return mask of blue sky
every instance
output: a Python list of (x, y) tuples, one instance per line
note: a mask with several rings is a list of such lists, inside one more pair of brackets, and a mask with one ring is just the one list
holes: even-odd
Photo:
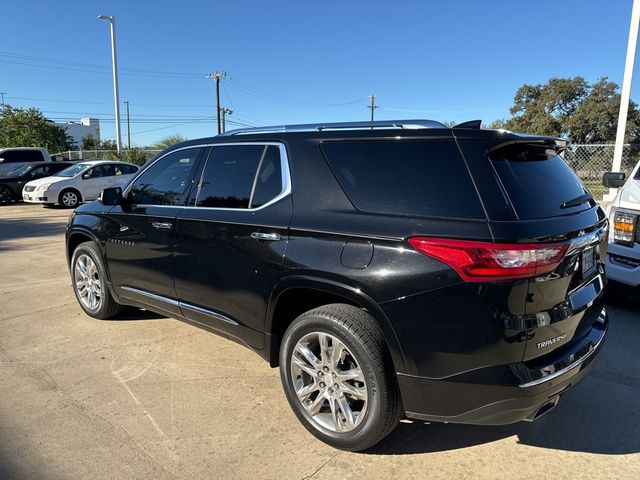
[[(108, 23), (95, 18), (99, 13), (116, 16), (121, 100), (130, 100), (132, 144), (143, 145), (175, 132), (192, 139), (215, 133), (214, 82), (204, 77), (208, 72), (227, 71), (230, 77), (223, 81), (222, 104), (235, 111), (229, 120), (254, 125), (328, 121), (348, 121), (368, 118), (366, 94), (378, 95), (376, 119), (419, 118), (459, 121), (480, 118), (486, 121), (507, 117), (516, 89), (524, 83), (541, 83), (552, 77), (582, 76), (593, 82), (604, 75), (621, 84), (623, 71), (632, 0), (598, 1), (571, 0), (449, 1), (281, 1), (135, 1), (67, 0), (62, 2), (24, 0), (3, 2), (0, 53), (0, 91), (5, 93), (6, 104), (40, 107), (50, 118), (75, 120), (88, 115), (100, 118), (102, 138), (114, 137), (113, 97)], [(640, 97), (640, 79), (636, 79), (631, 98)]]

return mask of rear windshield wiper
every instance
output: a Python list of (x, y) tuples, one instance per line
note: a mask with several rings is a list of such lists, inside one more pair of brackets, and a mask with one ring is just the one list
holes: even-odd
[(560, 207), (561, 209), (568, 208), (576, 206), (592, 201), (593, 199), (592, 195), (588, 193), (579, 196), (562, 204)]

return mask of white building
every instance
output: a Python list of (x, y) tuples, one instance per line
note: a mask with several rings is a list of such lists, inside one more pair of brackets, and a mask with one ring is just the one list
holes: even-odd
[(80, 123), (73, 122), (59, 123), (55, 124), (66, 129), (66, 133), (72, 138), (73, 147), (82, 148), (82, 139), (90, 133), (99, 144), (100, 138), (99, 119), (87, 117), (80, 119)]

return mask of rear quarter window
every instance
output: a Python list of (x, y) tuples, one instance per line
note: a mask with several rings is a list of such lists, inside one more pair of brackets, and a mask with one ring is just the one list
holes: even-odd
[(322, 152), (346, 194), (357, 209), (365, 211), (413, 216), (484, 219), (485, 215), (470, 175), (455, 143), (450, 140), (373, 140), (369, 141), (326, 142), (321, 145)]

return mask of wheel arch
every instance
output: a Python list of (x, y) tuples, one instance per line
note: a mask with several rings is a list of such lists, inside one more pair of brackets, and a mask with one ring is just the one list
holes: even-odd
[(406, 362), (393, 326), (384, 312), (371, 297), (363, 293), (361, 289), (330, 279), (308, 276), (292, 276), (283, 280), (273, 292), (270, 298), (268, 307), (265, 327), (266, 339), (264, 356), (273, 368), (279, 365), (279, 350), (283, 334), (288, 326), (301, 314), (314, 308), (331, 303), (345, 303), (367, 310), (382, 329), (394, 366), (395, 371), (406, 371)]

